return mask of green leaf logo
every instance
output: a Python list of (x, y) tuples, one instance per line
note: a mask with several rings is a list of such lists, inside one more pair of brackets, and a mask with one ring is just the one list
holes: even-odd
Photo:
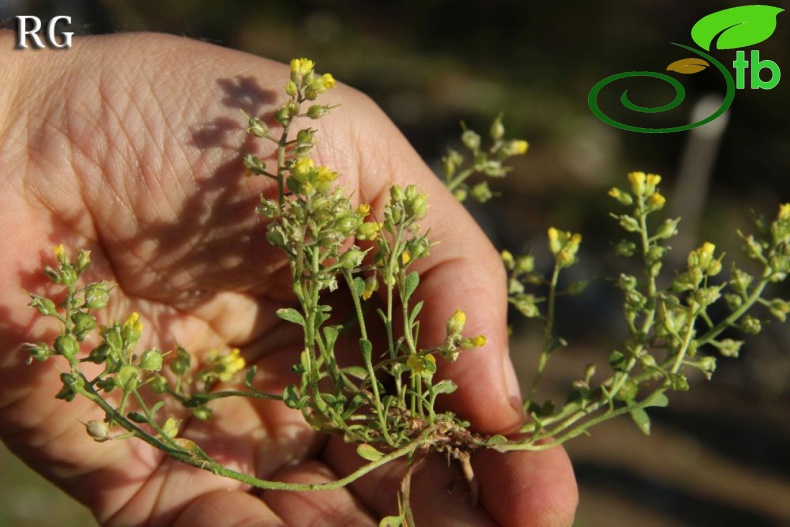
[(718, 37), (716, 44), (717, 49), (731, 49), (747, 47), (760, 43), (768, 39), (774, 32), (776, 28), (776, 16), (785, 9), (772, 6), (760, 5), (749, 5), (727, 9), (710, 14), (699, 20), (692, 28), (691, 35), (694, 42), (704, 50), (709, 51), (712, 43)]

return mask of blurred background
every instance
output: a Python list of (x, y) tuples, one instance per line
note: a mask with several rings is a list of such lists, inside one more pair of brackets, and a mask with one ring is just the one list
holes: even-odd
[[(669, 42), (691, 45), (690, 28), (706, 14), (740, 4), (727, 0), (683, 0), (527, 2), (498, 0), (314, 1), (171, 0), (167, 2), (104, 0), (0, 0), (0, 17), (12, 28), (14, 15), (73, 16), (72, 29), (83, 35), (146, 30), (179, 34), (279, 60), (307, 56), (338, 79), (367, 93), (385, 110), (429, 163), (437, 167), (446, 147), (457, 144), (460, 121), (486, 131), (492, 118), (503, 111), (508, 134), (529, 140), (531, 149), (508, 178), (492, 182), (499, 200), (471, 208), (497, 245), (519, 253), (532, 249), (540, 265), (548, 266), (544, 233), (549, 225), (584, 234), (580, 263), (572, 277), (593, 280), (584, 296), (560, 301), (558, 331), (571, 345), (553, 355), (544, 398), (559, 397), (589, 361), (605, 364), (615, 337), (623, 331), (618, 318), (621, 297), (607, 277), (621, 272), (610, 241), (621, 236), (608, 214), (614, 203), (606, 194), (611, 185), (623, 185), (626, 173), (636, 169), (663, 175), (665, 190), (687, 236), (673, 243), (676, 257), (710, 238), (731, 256), (740, 254), (736, 229), (749, 230), (753, 210), (774, 216), (779, 202), (790, 200), (790, 79), (771, 90), (739, 89), (727, 115), (696, 131), (671, 134), (645, 134), (622, 131), (600, 122), (588, 108), (587, 95), (594, 83), (610, 75), (633, 70), (662, 71), (672, 62), (690, 55)], [(721, 360), (713, 380), (693, 379), (691, 392), (673, 394), (670, 409), (653, 411), (653, 437), (645, 438), (627, 417), (594, 429), (591, 436), (568, 443), (580, 486), (581, 501), (576, 527), (765, 526), (790, 525), (790, 357), (788, 328), (770, 320), (761, 336), (749, 339), (738, 361)], [(0, 449), (0, 526), (95, 526), (87, 512), (29, 471), (8, 452)], [(686, 123), (694, 110), (708, 116), (723, 95), (723, 82), (714, 69), (680, 78), (688, 93), (681, 108), (661, 114), (629, 116), (613, 104), (627, 87), (635, 103), (658, 106), (675, 95), (662, 83), (634, 81), (601, 94), (601, 103), (614, 117), (644, 126), (666, 127)], [(518, 323), (511, 349), (526, 387), (536, 366), (540, 328)], [(775, 35), (758, 46), (761, 56), (790, 71), (790, 14), (781, 13)], [(735, 50), (712, 53), (728, 67), (735, 58)]]

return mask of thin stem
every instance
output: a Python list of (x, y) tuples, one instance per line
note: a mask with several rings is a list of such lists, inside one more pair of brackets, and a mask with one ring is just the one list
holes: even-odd
[(559, 264), (555, 264), (549, 284), (548, 303), (546, 322), (544, 329), (544, 333), (543, 344), (539, 360), (537, 372), (530, 389), (528, 398), (524, 407), (528, 407), (531, 402), (533, 402), (544, 371), (548, 362), (549, 356), (555, 347), (553, 335), (553, 331), (555, 312), (555, 305), (557, 293), (557, 286), (560, 269)]

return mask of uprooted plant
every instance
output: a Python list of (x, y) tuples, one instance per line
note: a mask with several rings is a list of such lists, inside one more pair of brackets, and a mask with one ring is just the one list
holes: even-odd
[[(247, 368), (238, 349), (216, 350), (195, 366), (187, 350), (136, 349), (144, 327), (138, 314), (99, 325), (96, 314), (108, 305), (113, 283), (80, 281), (91, 261), (87, 250), (72, 254), (62, 245), (55, 248), (55, 264), (43, 271), (63, 291), (50, 297), (32, 294), (31, 306), (59, 323), (60, 333), (53, 341), (26, 345), (32, 359), (44, 361), (59, 355), (67, 364), (58, 398), (68, 401), (84, 396), (101, 408), (106, 418), (85, 424), (88, 432), (97, 442), (137, 437), (178, 461), (264, 489), (303, 491), (338, 488), (397, 458), (407, 461), (400, 492), (398, 515), (384, 518), (381, 525), (414, 525), (409, 504), (410, 479), (415, 468), (432, 451), (461, 463), (474, 501), (476, 492), (469, 456), (477, 450), (542, 450), (558, 445), (613, 417), (628, 413), (643, 432), (649, 433), (648, 408), (667, 405), (667, 392), (690, 389), (685, 372), (695, 368), (710, 377), (716, 367), (716, 355), (735, 358), (742, 343), (723, 335), (734, 327), (749, 335), (761, 331), (761, 321), (751, 308), (760, 306), (784, 322), (790, 307), (785, 299), (764, 299), (767, 286), (785, 279), (790, 267), (790, 204), (782, 205), (775, 220), (757, 219), (755, 234), (741, 234), (747, 256), (760, 267), (755, 274), (733, 264), (724, 278), (723, 257), (710, 242), (689, 253), (686, 268), (676, 272), (668, 287), (660, 286), (668, 242), (677, 232), (679, 219), (657, 219), (665, 204), (657, 175), (635, 172), (628, 175), (629, 188), (609, 191), (620, 210), (612, 215), (627, 235), (616, 247), (620, 256), (637, 259), (644, 271), (638, 276), (622, 274), (614, 280), (622, 294), (628, 338), (609, 355), (610, 373), (597, 376), (594, 364), (584, 369), (561, 406), (536, 400), (541, 379), (552, 353), (565, 344), (554, 332), (556, 297), (561, 294), (580, 294), (582, 282), (560, 289), (559, 275), (576, 262), (582, 235), (549, 228), (547, 243), (555, 264), (547, 277), (536, 270), (533, 256), (501, 253), (508, 275), (509, 302), (525, 317), (542, 320), (545, 334), (533, 383), (523, 407), (529, 418), (517, 438), (477, 433), (454, 413), (437, 411), (437, 400), (458, 388), (449, 380), (434, 380), (441, 363), (486, 346), (486, 336), (464, 334), (466, 315), (458, 309), (447, 322), (444, 342), (428, 349), (420, 345), (420, 314), (424, 304), (413, 300), (421, 280), (412, 263), (429, 255), (433, 243), (419, 224), (427, 215), (429, 197), (414, 186), (392, 186), (384, 209), (374, 212), (368, 203), (353, 207), (346, 189), (332, 184), (339, 174), (311, 159), (315, 130), (308, 127), (295, 130), (298, 121), (321, 119), (333, 108), (313, 102), (335, 83), (330, 74), (318, 75), (309, 59), (292, 60), (286, 102), (274, 112), (272, 129), (259, 117), (245, 115), (248, 134), (274, 145), (277, 160), (270, 164), (250, 153), (243, 158), (248, 174), (275, 180), (278, 192), (274, 199), (261, 198), (257, 210), (268, 222), (268, 241), (287, 255), (296, 307), (280, 309), (276, 315), (301, 329), (304, 349), (293, 360), (294, 381), (281, 393), (266, 393), (256, 388), (256, 367)], [(272, 399), (300, 411), (313, 429), (342, 436), (367, 463), (351, 474), (331, 483), (297, 484), (262, 480), (220, 465), (193, 441), (179, 435), (179, 421), (168, 413), (173, 401), (200, 419), (212, 418), (212, 401), (229, 397)], [(493, 197), (486, 178), (504, 177), (509, 170), (504, 162), (527, 151), (526, 141), (506, 139), (501, 116), (491, 125), (488, 141), (464, 126), (461, 151), (451, 149), (443, 160), (442, 176), (457, 198), (485, 201)], [(341, 322), (334, 317), (325, 295), (340, 288), (348, 293), (353, 313)], [(357, 359), (351, 366), (338, 359), (340, 348), (353, 341)], [(709, 314), (714, 304), (723, 303), (729, 314), (717, 321)]]

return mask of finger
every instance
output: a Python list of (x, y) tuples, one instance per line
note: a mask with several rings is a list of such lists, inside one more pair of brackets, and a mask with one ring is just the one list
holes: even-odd
[[(291, 527), (322, 525), (351, 526), (375, 526), (377, 523), (357, 498), (346, 487), (333, 490), (308, 492), (293, 492), (273, 490), (264, 491), (262, 496), (270, 508)], [(291, 483), (327, 483), (337, 480), (338, 476), (326, 465), (320, 462), (313, 461), (283, 469), (274, 476), (275, 480)]]
[(572, 525), (578, 500), (578, 492), (571, 464), (565, 450), (560, 446), (545, 451), (500, 453), (488, 450), (480, 451), (473, 456), (472, 463), (479, 485), (480, 504), (503, 526), (568, 527)]
[[(260, 499), (243, 491), (216, 491), (201, 496), (192, 501), (180, 514), (172, 524), (162, 524), (152, 523), (146, 524), (153, 526), (160, 525), (164, 527), (168, 525), (175, 527), (284, 527), (288, 524), (281, 519)], [(120, 521), (118, 525), (124, 524)]]

